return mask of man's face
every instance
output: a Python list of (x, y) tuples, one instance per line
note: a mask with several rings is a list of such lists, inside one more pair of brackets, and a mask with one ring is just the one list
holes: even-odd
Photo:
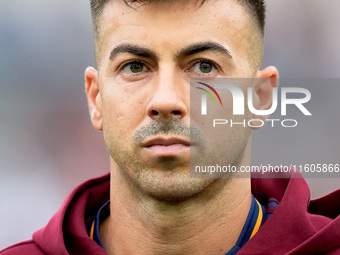
[[(163, 1), (141, 5), (135, 10), (127, 6), (121, 1), (110, 1), (105, 7), (100, 22), (100, 39), (98, 51), (98, 66), (99, 70), (98, 83), (99, 92), (96, 101), (100, 115), (106, 145), (111, 155), (113, 167), (123, 175), (131, 185), (158, 199), (173, 200), (185, 199), (199, 193), (215, 180), (209, 179), (192, 179), (189, 175), (190, 154), (197, 157), (212, 157), (207, 151), (209, 139), (204, 135), (202, 123), (190, 117), (190, 78), (253, 77), (255, 72), (250, 60), (251, 52), (254, 42), (254, 33), (258, 33), (252, 24), (244, 7), (232, 0), (228, 1), (224, 0), (209, 1), (201, 6), (195, 5), (196, 1), (182, 1)], [(249, 139), (249, 130), (243, 128), (225, 134), (220, 142), (229, 145), (220, 150), (221, 155), (212, 155), (226, 157), (230, 164), (237, 165)]]

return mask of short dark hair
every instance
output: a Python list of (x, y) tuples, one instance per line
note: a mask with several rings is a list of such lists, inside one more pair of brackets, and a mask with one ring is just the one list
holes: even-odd
[[(266, 10), (264, 0), (233, 0), (242, 5), (246, 9), (250, 17), (250, 19), (254, 21), (255, 28), (257, 28), (257, 32), (258, 36), (255, 37), (259, 39), (264, 36), (265, 18)], [(100, 35), (99, 22), (102, 15), (105, 4), (114, 0), (91, 0), (91, 9), (93, 25), (94, 30), (96, 58), (97, 66), (99, 66), (100, 55), (99, 51), (100, 47)], [(249, 56), (252, 68), (256, 70), (260, 67), (262, 63), (263, 53), (263, 40), (255, 40), (261, 43), (252, 42), (253, 47), (254, 50), (250, 52)], [(146, 4), (150, 2), (154, 2), (167, 1), (165, 0), (123, 0), (126, 5), (133, 9), (137, 9), (139, 6)], [(198, 8), (210, 0), (198, 0), (196, 7)]]
[[(237, 0), (240, 4), (244, 5), (250, 13), (252, 17), (254, 17), (259, 29), (264, 36), (265, 18), (266, 9), (265, 7), (264, 0)], [(98, 36), (98, 23), (99, 21), (104, 8), (105, 4), (111, 0), (90, 0), (91, 2), (91, 10), (95, 36)], [(157, 0), (124, 0), (125, 4), (129, 6), (130, 6), (134, 3), (143, 3), (155, 1)], [(202, 4), (209, 0), (201, 0)], [(160, 1), (162, 0), (158, 0), (156, 1)]]
[(255, 17), (255, 20), (262, 34), (263, 37), (264, 33), (265, 23), (266, 12), (266, 8), (264, 0), (236, 0), (241, 4), (242, 4), (247, 7), (248, 11), (250, 11), (251, 14), (254, 19)]

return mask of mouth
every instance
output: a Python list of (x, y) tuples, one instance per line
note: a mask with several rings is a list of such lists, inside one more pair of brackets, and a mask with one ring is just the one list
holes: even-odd
[(158, 138), (153, 138), (149, 140), (142, 144), (143, 149), (149, 153), (155, 156), (162, 157), (167, 157), (176, 156), (182, 153), (186, 153), (190, 151), (190, 141), (182, 138), (172, 137), (164, 138), (166, 137), (156, 137)]

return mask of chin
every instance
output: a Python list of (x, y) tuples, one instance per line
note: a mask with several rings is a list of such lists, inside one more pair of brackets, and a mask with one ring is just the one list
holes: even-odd
[(139, 176), (137, 181), (139, 186), (143, 191), (143, 193), (154, 199), (159, 201), (170, 202), (183, 202), (191, 199), (195, 197), (204, 192), (209, 185), (214, 182), (214, 179), (190, 178), (189, 173), (166, 173), (158, 173), (150, 174), (150, 172), (148, 176)]

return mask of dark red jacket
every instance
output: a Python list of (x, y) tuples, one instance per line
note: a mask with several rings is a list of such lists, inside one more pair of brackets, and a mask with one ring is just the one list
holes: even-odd
[[(252, 192), (259, 202), (265, 205), (269, 198), (274, 198), (280, 202), (272, 216), (264, 224), (253, 238), (240, 250), (238, 254), (340, 254), (340, 189), (322, 198), (310, 201), (310, 192), (306, 181), (302, 178), (275, 179), (263, 178), (261, 179), (252, 179)], [(86, 182), (77, 187), (68, 197), (62, 206), (45, 227), (34, 233), (31, 240), (14, 245), (0, 252), (3, 255), (28, 255), (51, 254), (55, 255), (74, 254), (87, 254), (106, 255), (105, 251), (92, 240), (88, 236), (85, 224), (85, 220), (95, 215), (99, 209), (109, 198), (109, 174)]]

